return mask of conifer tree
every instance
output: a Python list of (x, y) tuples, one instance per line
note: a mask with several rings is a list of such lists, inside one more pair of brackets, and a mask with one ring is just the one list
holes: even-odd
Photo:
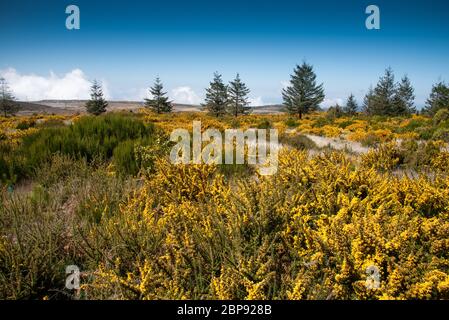
[(228, 88), (223, 82), (221, 76), (218, 72), (215, 72), (213, 81), (210, 84), (209, 88), (206, 89), (206, 97), (205, 102), (203, 105), (207, 109), (209, 113), (217, 117), (226, 114), (226, 108), (228, 104)]
[(293, 115), (297, 115), (301, 119), (303, 114), (319, 109), (319, 104), (323, 101), (325, 96), (324, 93), (323, 84), (317, 85), (316, 80), (316, 75), (313, 70), (313, 67), (305, 62), (301, 66), (297, 65), (292, 76), (291, 74), (290, 84), (287, 88), (283, 89), (282, 94), (285, 106), (288, 112)]
[(4, 78), (0, 78), (0, 108), (1, 114), (5, 117), (14, 115), (18, 112), (19, 108), (15, 101), (15, 98), (9, 87), (7, 82)]
[(374, 90), (371, 103), (371, 114), (382, 115), (395, 115), (395, 101), (396, 87), (394, 79), (394, 75), (391, 68), (387, 68), (383, 77), (380, 78), (378, 83)]
[(357, 103), (353, 94), (351, 93), (347, 100), (346, 105), (344, 108), (344, 113), (348, 114), (349, 115), (354, 115), (357, 113), (358, 107)]
[(374, 114), (373, 105), (374, 90), (373, 89), (371, 85), (367, 93), (364, 98), (362, 109), (363, 112), (368, 115), (372, 115)]
[(248, 100), (248, 95), (250, 91), (246, 86), (241, 80), (238, 73), (235, 79), (229, 83), (228, 89), (229, 101), (228, 108), (230, 113), (236, 117), (240, 114), (248, 114), (250, 111)]
[(172, 102), (167, 99), (166, 95), (167, 93), (163, 91), (163, 85), (158, 76), (153, 86), (149, 89), (152, 99), (145, 99), (145, 106), (158, 114), (171, 112), (173, 107)]
[(5, 78), (0, 78), (0, 111), (1, 113), (4, 117), (11, 116), (15, 115), (19, 110), (19, 106), (18, 105), (15, 101), (16, 100), (9, 87), (7, 82), (6, 82)]
[(432, 90), (429, 97), (426, 102), (426, 106), (424, 110), (425, 113), (432, 115), (436, 114), (440, 109), (449, 109), (449, 86), (441, 81), (433, 85)]
[(404, 76), (401, 81), (397, 86), (396, 93), (394, 99), (394, 115), (406, 115), (417, 112), (414, 106), (414, 98), (415, 100), (414, 90), (408, 77)]
[(107, 101), (104, 99), (103, 95), (103, 91), (100, 83), (96, 80), (94, 80), (91, 87), (91, 98), (86, 104), (86, 109), (88, 113), (96, 115), (99, 115), (105, 112), (108, 105)]

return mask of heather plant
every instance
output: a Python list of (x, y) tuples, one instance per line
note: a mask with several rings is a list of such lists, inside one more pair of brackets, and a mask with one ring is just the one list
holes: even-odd
[[(56, 154), (67, 155), (75, 159), (85, 159), (90, 162), (97, 158), (108, 160), (113, 158), (115, 151), (116, 159), (115, 164), (121, 166), (120, 170), (133, 174), (137, 173), (138, 165), (134, 156), (134, 148), (129, 148), (129, 144), (138, 144), (145, 145), (151, 143), (155, 135), (154, 126), (150, 124), (145, 124), (137, 119), (117, 114), (109, 114), (101, 117), (84, 117), (69, 126), (43, 128), (32, 134), (23, 137), (19, 147), (10, 150), (14, 153), (4, 157), (0, 169), (3, 176), (10, 179), (14, 177), (23, 178), (32, 174), (32, 172), (48, 161)], [(123, 152), (128, 152), (127, 156)]]

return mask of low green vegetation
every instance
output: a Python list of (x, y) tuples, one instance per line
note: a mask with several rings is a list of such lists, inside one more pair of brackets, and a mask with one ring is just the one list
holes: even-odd
[[(17, 182), (18, 180), (32, 176), (36, 170), (49, 161), (57, 154), (68, 156), (75, 160), (84, 160), (90, 163), (94, 161), (112, 161), (117, 170), (123, 173), (136, 175), (140, 169), (142, 162), (138, 160), (135, 151), (136, 146), (151, 146), (155, 140), (160, 138), (152, 124), (146, 124), (142, 121), (134, 117), (117, 114), (109, 114), (99, 117), (83, 117), (74, 124), (69, 126), (46, 127), (30, 135), (24, 137), (20, 145), (16, 149), (9, 146), (4, 146), (0, 158), (0, 175), (3, 181)], [(23, 122), (18, 125), (23, 126)]]

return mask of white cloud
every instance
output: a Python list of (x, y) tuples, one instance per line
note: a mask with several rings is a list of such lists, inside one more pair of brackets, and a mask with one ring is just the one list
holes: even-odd
[(262, 97), (258, 96), (260, 97), (250, 98), (249, 101), (249, 105), (253, 107), (259, 106), (263, 106), (265, 104), (262, 99)]
[(172, 97), (175, 103), (188, 104), (200, 104), (202, 100), (193, 90), (191, 87), (186, 86), (183, 86), (172, 89)]
[(339, 98), (330, 99), (326, 98), (321, 104), (320, 106), (325, 109), (330, 108), (328, 107), (336, 106), (334, 105), (339, 104), (341, 106), (343, 106), (345, 102), (344, 101), (343, 99)]
[[(90, 89), (91, 83), (86, 77), (83, 71), (79, 69), (75, 69), (61, 76), (56, 75), (51, 71), (48, 77), (31, 74), (21, 74), (12, 68), (0, 71), (0, 75), (6, 79), (15, 96), (20, 100), (36, 101), (49, 99), (53, 100), (76, 99), (88, 99), (90, 96)], [(102, 80), (103, 92), (106, 98), (110, 98), (107, 83)]]

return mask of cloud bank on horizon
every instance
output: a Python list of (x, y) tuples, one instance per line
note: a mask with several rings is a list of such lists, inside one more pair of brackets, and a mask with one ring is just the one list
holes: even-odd
[[(15, 68), (9, 68), (0, 72), (0, 76), (5, 78), (14, 94), (17, 99), (25, 101), (54, 100), (82, 100), (90, 98), (90, 91), (91, 83), (87, 78), (84, 72), (80, 69), (75, 69), (61, 76), (56, 75), (53, 71), (47, 76), (32, 74), (20, 74)], [(106, 98), (111, 98), (106, 81), (102, 81), (103, 87), (103, 92)]]

